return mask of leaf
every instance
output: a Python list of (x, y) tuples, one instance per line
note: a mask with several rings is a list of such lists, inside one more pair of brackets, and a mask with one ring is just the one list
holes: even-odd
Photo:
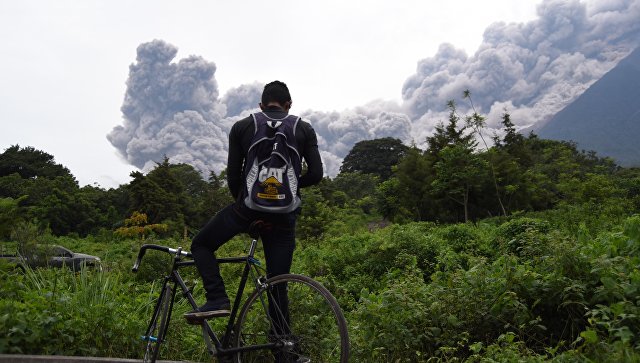
[(594, 344), (598, 342), (598, 337), (596, 331), (592, 330), (587, 330), (580, 333), (580, 336), (584, 339), (586, 344)]
[(618, 338), (624, 343), (626, 344), (630, 342), (635, 335), (627, 326), (623, 326), (622, 328), (616, 329), (613, 335)]
[(470, 345), (469, 348), (474, 354), (478, 354), (482, 351), (483, 347), (483, 343), (481, 342), (477, 342), (475, 343)]

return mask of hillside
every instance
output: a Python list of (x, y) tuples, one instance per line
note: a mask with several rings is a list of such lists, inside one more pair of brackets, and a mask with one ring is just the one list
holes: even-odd
[(538, 130), (537, 134), (542, 138), (560, 140), (575, 141), (579, 149), (594, 150), (601, 156), (610, 156), (621, 166), (640, 166), (640, 145), (637, 141), (640, 133), (640, 48), (638, 48), (584, 92), (581, 96), (558, 113), (547, 123)]

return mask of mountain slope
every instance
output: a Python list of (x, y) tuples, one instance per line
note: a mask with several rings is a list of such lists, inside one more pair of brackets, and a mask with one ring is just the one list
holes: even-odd
[(537, 134), (542, 138), (575, 141), (580, 149), (589, 150), (594, 150), (601, 156), (610, 156), (621, 166), (640, 166), (640, 48), (638, 48), (584, 92), (581, 96), (558, 113), (547, 123), (538, 130)]

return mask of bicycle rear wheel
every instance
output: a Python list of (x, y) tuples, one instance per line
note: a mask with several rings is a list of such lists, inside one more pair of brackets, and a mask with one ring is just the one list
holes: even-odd
[(143, 362), (155, 362), (158, 357), (161, 345), (165, 337), (167, 331), (169, 320), (169, 314), (171, 307), (171, 301), (173, 297), (173, 290), (171, 286), (167, 284), (162, 294), (161, 295), (148, 329), (147, 335), (143, 337), (146, 341), (145, 352)]
[(328, 290), (319, 283), (308, 277), (286, 273), (267, 280), (265, 286), (254, 291), (243, 306), (235, 327), (235, 347), (275, 343), (271, 351), (259, 350), (236, 353), (235, 361), (239, 363), (260, 362), (285, 362), (337, 362), (346, 363), (349, 355), (349, 342), (346, 322), (338, 303)]

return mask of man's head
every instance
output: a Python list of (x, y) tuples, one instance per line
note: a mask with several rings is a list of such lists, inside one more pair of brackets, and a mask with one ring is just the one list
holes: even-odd
[(277, 105), (287, 111), (290, 109), (292, 102), (290, 94), (287, 86), (285, 83), (276, 80), (270, 83), (266, 84), (263, 91), (260, 105), (261, 109), (265, 109), (269, 106)]

